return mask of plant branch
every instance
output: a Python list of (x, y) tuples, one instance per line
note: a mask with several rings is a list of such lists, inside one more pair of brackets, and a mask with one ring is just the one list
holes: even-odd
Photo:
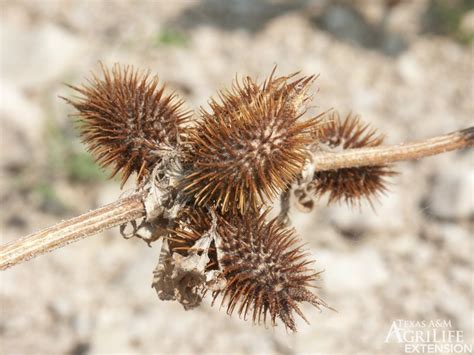
[(122, 199), (95, 210), (89, 212), (77, 217), (59, 223), (42, 231), (34, 233), (19, 239), (10, 242), (0, 246), (0, 270), (4, 270), (15, 265), (79, 240), (99, 233), (103, 231), (136, 219), (142, 217), (145, 213), (144, 207), (141, 194), (137, 194), (130, 197)]
[[(142, 193), (122, 199), (98, 209), (60, 223), (44, 230), (10, 242), (0, 246), (0, 270), (4, 270), (17, 264), (66, 245), (144, 216), (145, 210)], [(448, 134), (416, 142), (390, 146), (355, 149), (336, 153), (318, 152), (313, 155), (315, 168), (320, 171), (352, 167), (374, 165), (382, 165), (399, 161), (416, 159), (441, 153), (474, 146), (474, 126), (466, 129)]]
[(442, 153), (474, 146), (474, 126), (463, 130), (453, 132), (448, 134), (414, 142), (388, 146), (383, 146), (367, 148), (351, 149), (344, 151), (335, 153), (318, 151), (313, 154), (313, 163), (316, 171), (322, 171), (333, 170), (343, 168), (377, 165), (383, 165), (400, 161), (417, 159)]

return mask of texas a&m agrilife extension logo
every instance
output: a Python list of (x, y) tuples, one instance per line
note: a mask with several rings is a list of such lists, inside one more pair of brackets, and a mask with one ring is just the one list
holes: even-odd
[(473, 353), (473, 345), (465, 342), (462, 330), (453, 329), (451, 320), (444, 320), (440, 319), (434, 320), (421, 320), (417, 321), (411, 320), (400, 320), (393, 321), (385, 339), (384, 343), (398, 343), (403, 344), (405, 353), (421, 354), (425, 353), (434, 354), (469, 354)]

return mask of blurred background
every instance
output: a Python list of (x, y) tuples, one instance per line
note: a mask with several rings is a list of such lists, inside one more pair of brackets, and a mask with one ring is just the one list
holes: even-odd
[[(190, 109), (206, 107), (208, 98), (229, 85), (236, 75), (250, 75), (263, 80), (277, 63), (277, 73), (321, 74), (316, 83), (312, 112), (317, 113), (330, 108), (357, 113), (387, 135), (386, 143), (398, 143), (445, 133), (472, 125), (474, 116), (473, 85), (474, 4), (472, 0), (361, 0), (357, 1), (301, 0), (102, 1), (0, 0), (0, 34), (0, 229), (3, 243), (116, 200), (122, 194), (117, 181), (106, 181), (107, 173), (99, 170), (78, 140), (71, 116), (72, 110), (59, 96), (74, 95), (63, 83), (78, 84), (99, 68), (98, 60), (108, 65), (118, 62), (149, 69), (185, 98)], [(390, 191), (375, 204), (376, 213), (367, 205), (353, 211), (345, 206), (326, 207), (323, 200), (312, 213), (291, 212), (293, 224), (312, 252), (318, 269), (323, 271), (319, 295), (339, 312), (303, 307), (311, 326), (299, 321), (297, 334), (287, 334), (282, 326), (272, 329), (257, 327), (204, 302), (198, 309), (186, 311), (177, 303), (160, 301), (150, 286), (159, 251), (138, 240), (123, 240), (117, 228), (0, 273), (0, 350), (1, 354), (202, 353), (274, 354), (324, 353), (335, 354), (404, 354), (403, 344), (384, 342), (393, 321), (400, 319), (416, 321), (443, 319), (451, 322), (453, 330), (462, 330), (466, 344), (473, 344), (473, 285), (474, 168), (472, 149), (396, 165), (401, 174), (391, 179)]]

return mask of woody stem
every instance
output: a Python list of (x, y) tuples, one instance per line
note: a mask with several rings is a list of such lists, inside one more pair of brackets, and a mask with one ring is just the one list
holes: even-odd
[[(145, 215), (145, 209), (142, 194), (136, 194), (74, 218), (62, 222), (43, 230), (4, 244), (0, 246), (0, 270), (4, 270), (15, 265), (87, 237), (95, 235), (110, 228), (132, 221)], [(466, 129), (448, 134), (415, 142), (390, 146), (354, 149), (336, 153), (316, 152), (313, 156), (313, 163), (317, 171), (331, 170), (352, 167), (376, 165), (381, 165), (406, 160), (418, 159), (424, 157), (473, 146), (474, 142), (474, 126)]]
[(323, 171), (354, 167), (381, 165), (407, 160), (413, 160), (446, 152), (474, 146), (474, 126), (466, 129), (454, 132), (444, 135), (418, 141), (396, 145), (366, 148), (350, 149), (340, 152), (334, 153), (317, 151), (313, 155), (313, 163), (316, 171)]
[(141, 217), (144, 215), (145, 211), (141, 195), (138, 194), (131, 197), (125, 198), (74, 218), (59, 223), (53, 226), (43, 230), (4, 244), (0, 246), (0, 271), (15, 265), (56, 249), (85, 238), (99, 233), (103, 231)]

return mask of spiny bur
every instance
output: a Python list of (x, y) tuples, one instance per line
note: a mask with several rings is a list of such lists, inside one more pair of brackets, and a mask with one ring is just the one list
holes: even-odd
[[(337, 201), (341, 201), (353, 206), (360, 203), (361, 199), (366, 198), (372, 205), (372, 199), (382, 193), (386, 191), (386, 177), (396, 174), (388, 165), (381, 165), (377, 166), (368, 166), (345, 168), (335, 170), (321, 171), (316, 171), (313, 176), (313, 179), (308, 188), (317, 198), (327, 193), (329, 194), (328, 201), (329, 204)], [(375, 147), (383, 144), (384, 136), (379, 134), (367, 124), (363, 124), (357, 115), (356, 117), (350, 113), (342, 120), (338, 112), (335, 111), (330, 113), (329, 119), (322, 129), (318, 138), (321, 146), (331, 150), (342, 150), (367, 147)]]
[(99, 79), (95, 74), (82, 86), (69, 86), (82, 96), (65, 100), (80, 112), (76, 115), (81, 123), (80, 132), (82, 139), (89, 150), (103, 168), (111, 166), (113, 170), (112, 177), (120, 172), (122, 187), (132, 173), (136, 173), (138, 184), (144, 179), (161, 159), (163, 150), (176, 148), (179, 144), (183, 134), (183, 126), (189, 115), (181, 109), (183, 101), (177, 98), (175, 94), (165, 95), (165, 87), (159, 85), (159, 79), (155, 76), (151, 77), (149, 72), (144, 72), (137, 70), (130, 66), (121, 66), (116, 63), (110, 71), (102, 65), (102, 72), (103, 78)]
[(198, 206), (215, 206), (224, 213), (228, 211), (244, 213), (250, 209), (257, 210), (265, 201), (274, 197), (280, 192), (288, 187), (300, 172), (308, 156), (306, 147), (314, 133), (320, 126), (317, 116), (306, 120), (302, 118), (310, 97), (307, 92), (314, 79), (313, 76), (292, 80), (293, 76), (274, 78), (273, 74), (260, 86), (247, 76), (242, 82), (236, 81), (231, 90), (219, 92), (220, 101), (212, 99), (210, 103), (210, 111), (201, 110), (201, 116), (197, 124), (189, 133), (188, 142), (190, 147), (188, 159), (193, 166), (183, 180), (183, 190), (192, 197)]
[[(186, 257), (197, 241), (206, 233), (210, 230), (212, 221), (211, 220), (211, 214), (205, 208), (198, 208), (184, 207), (180, 212), (176, 219), (175, 224), (169, 231), (168, 242), (171, 252), (175, 252)], [(206, 270), (216, 269), (218, 264), (215, 244), (213, 241), (208, 251), (209, 262), (206, 267)]]
[[(318, 308), (327, 305), (309, 290), (320, 274), (309, 267), (312, 262), (306, 259), (307, 255), (301, 247), (293, 231), (287, 228), (277, 219), (266, 221), (268, 212), (263, 212), (256, 217), (252, 214), (240, 215), (218, 215), (216, 232), (217, 236), (217, 247), (214, 241), (208, 251), (209, 262), (206, 270), (220, 270), (227, 284), (223, 290), (213, 292), (213, 305), (219, 296), (222, 296), (221, 305), (225, 305), (230, 316), (235, 310), (246, 319), (250, 314), (254, 323), (259, 324), (269, 322), (274, 327), (278, 317), (291, 331), (296, 331), (294, 312), (306, 320), (299, 306), (301, 302), (307, 302)], [(203, 210), (199, 209), (187, 209), (180, 215), (178, 224), (171, 232), (168, 241), (171, 251), (187, 256), (193, 246), (211, 227), (211, 216)], [(208, 293), (203, 289), (203, 294)]]
[(278, 317), (289, 330), (296, 331), (294, 312), (307, 322), (299, 303), (306, 302), (318, 308), (327, 305), (309, 290), (320, 274), (308, 266), (313, 262), (307, 260), (307, 255), (302, 248), (292, 229), (288, 229), (277, 219), (266, 221), (267, 211), (256, 217), (249, 214), (238, 216), (230, 220), (220, 219), (217, 229), (220, 239), (218, 248), (222, 256), (218, 260), (227, 284), (224, 290), (213, 292), (214, 303), (218, 296), (222, 295), (221, 305), (225, 304), (229, 315), (237, 309), (238, 314), (246, 319), (249, 315), (256, 324), (266, 324), (268, 319), (273, 327)]

